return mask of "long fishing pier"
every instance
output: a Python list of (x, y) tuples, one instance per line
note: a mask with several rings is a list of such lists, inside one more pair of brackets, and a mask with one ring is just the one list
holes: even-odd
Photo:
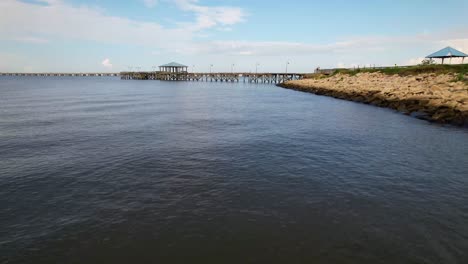
[(304, 78), (305, 74), (297, 73), (199, 73), (177, 72), (121, 72), (120, 75), (121, 79), (128, 80), (150, 80), (173, 81), (182, 81), (227, 82), (239, 82), (262, 83), (280, 83), (292, 80), (298, 80)]
[(10, 73), (0, 72), (0, 76), (40, 76), (47, 77), (45, 76), (65, 77), (107, 77), (118, 76), (121, 74), (117, 73)]
[(120, 76), (121, 79), (126, 80), (149, 80), (172, 81), (188, 81), (211, 82), (238, 82), (261, 83), (282, 83), (287, 81), (303, 79), (306, 74), (298, 73), (199, 73), (177, 72), (166, 72), (159, 71), (155, 72), (132, 72), (110, 73), (10, 73), (0, 72), (0, 76), (30, 76), (53, 77), (116, 77)]

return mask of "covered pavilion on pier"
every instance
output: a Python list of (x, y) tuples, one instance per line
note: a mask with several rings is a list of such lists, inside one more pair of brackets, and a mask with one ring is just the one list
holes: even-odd
[(167, 64), (159, 66), (159, 70), (162, 72), (179, 73), (184, 73), (188, 72), (188, 66), (175, 62), (172, 62)]

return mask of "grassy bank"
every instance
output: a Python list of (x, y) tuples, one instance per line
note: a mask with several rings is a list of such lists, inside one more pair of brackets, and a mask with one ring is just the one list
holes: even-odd
[(453, 81), (460, 81), (464, 82), (468, 85), (468, 64), (446, 65), (428, 65), (406, 66), (402, 67), (396, 66), (397, 67), (374, 68), (345, 69), (335, 69), (331, 75), (315, 74), (310, 74), (305, 77), (314, 79), (319, 78), (325, 78), (339, 74), (344, 74), (353, 76), (359, 73), (376, 73), (376, 72), (388, 75), (410, 76), (414, 76), (424, 74), (433, 74), (437, 75), (444, 74), (451, 74), (454, 76)]

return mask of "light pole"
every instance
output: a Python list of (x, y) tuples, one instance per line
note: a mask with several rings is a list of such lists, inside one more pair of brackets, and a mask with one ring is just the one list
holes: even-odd
[(257, 63), (256, 64), (256, 72), (254, 73), (258, 74), (258, 66), (261, 64)]
[(288, 72), (288, 66), (290, 63), (291, 62), (287, 61), (286, 66), (286, 75)]
[(212, 72), (213, 64), (210, 64), (210, 75)]
[(235, 64), (232, 64), (231, 67), (231, 73), (233, 73)]

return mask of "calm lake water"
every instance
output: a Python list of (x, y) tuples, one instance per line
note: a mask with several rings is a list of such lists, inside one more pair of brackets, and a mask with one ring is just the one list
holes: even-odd
[(117, 78), (0, 77), (0, 263), (360, 263), (468, 263), (468, 129), (433, 124), (381, 108), (259, 84), (138, 81), (123, 81)]

